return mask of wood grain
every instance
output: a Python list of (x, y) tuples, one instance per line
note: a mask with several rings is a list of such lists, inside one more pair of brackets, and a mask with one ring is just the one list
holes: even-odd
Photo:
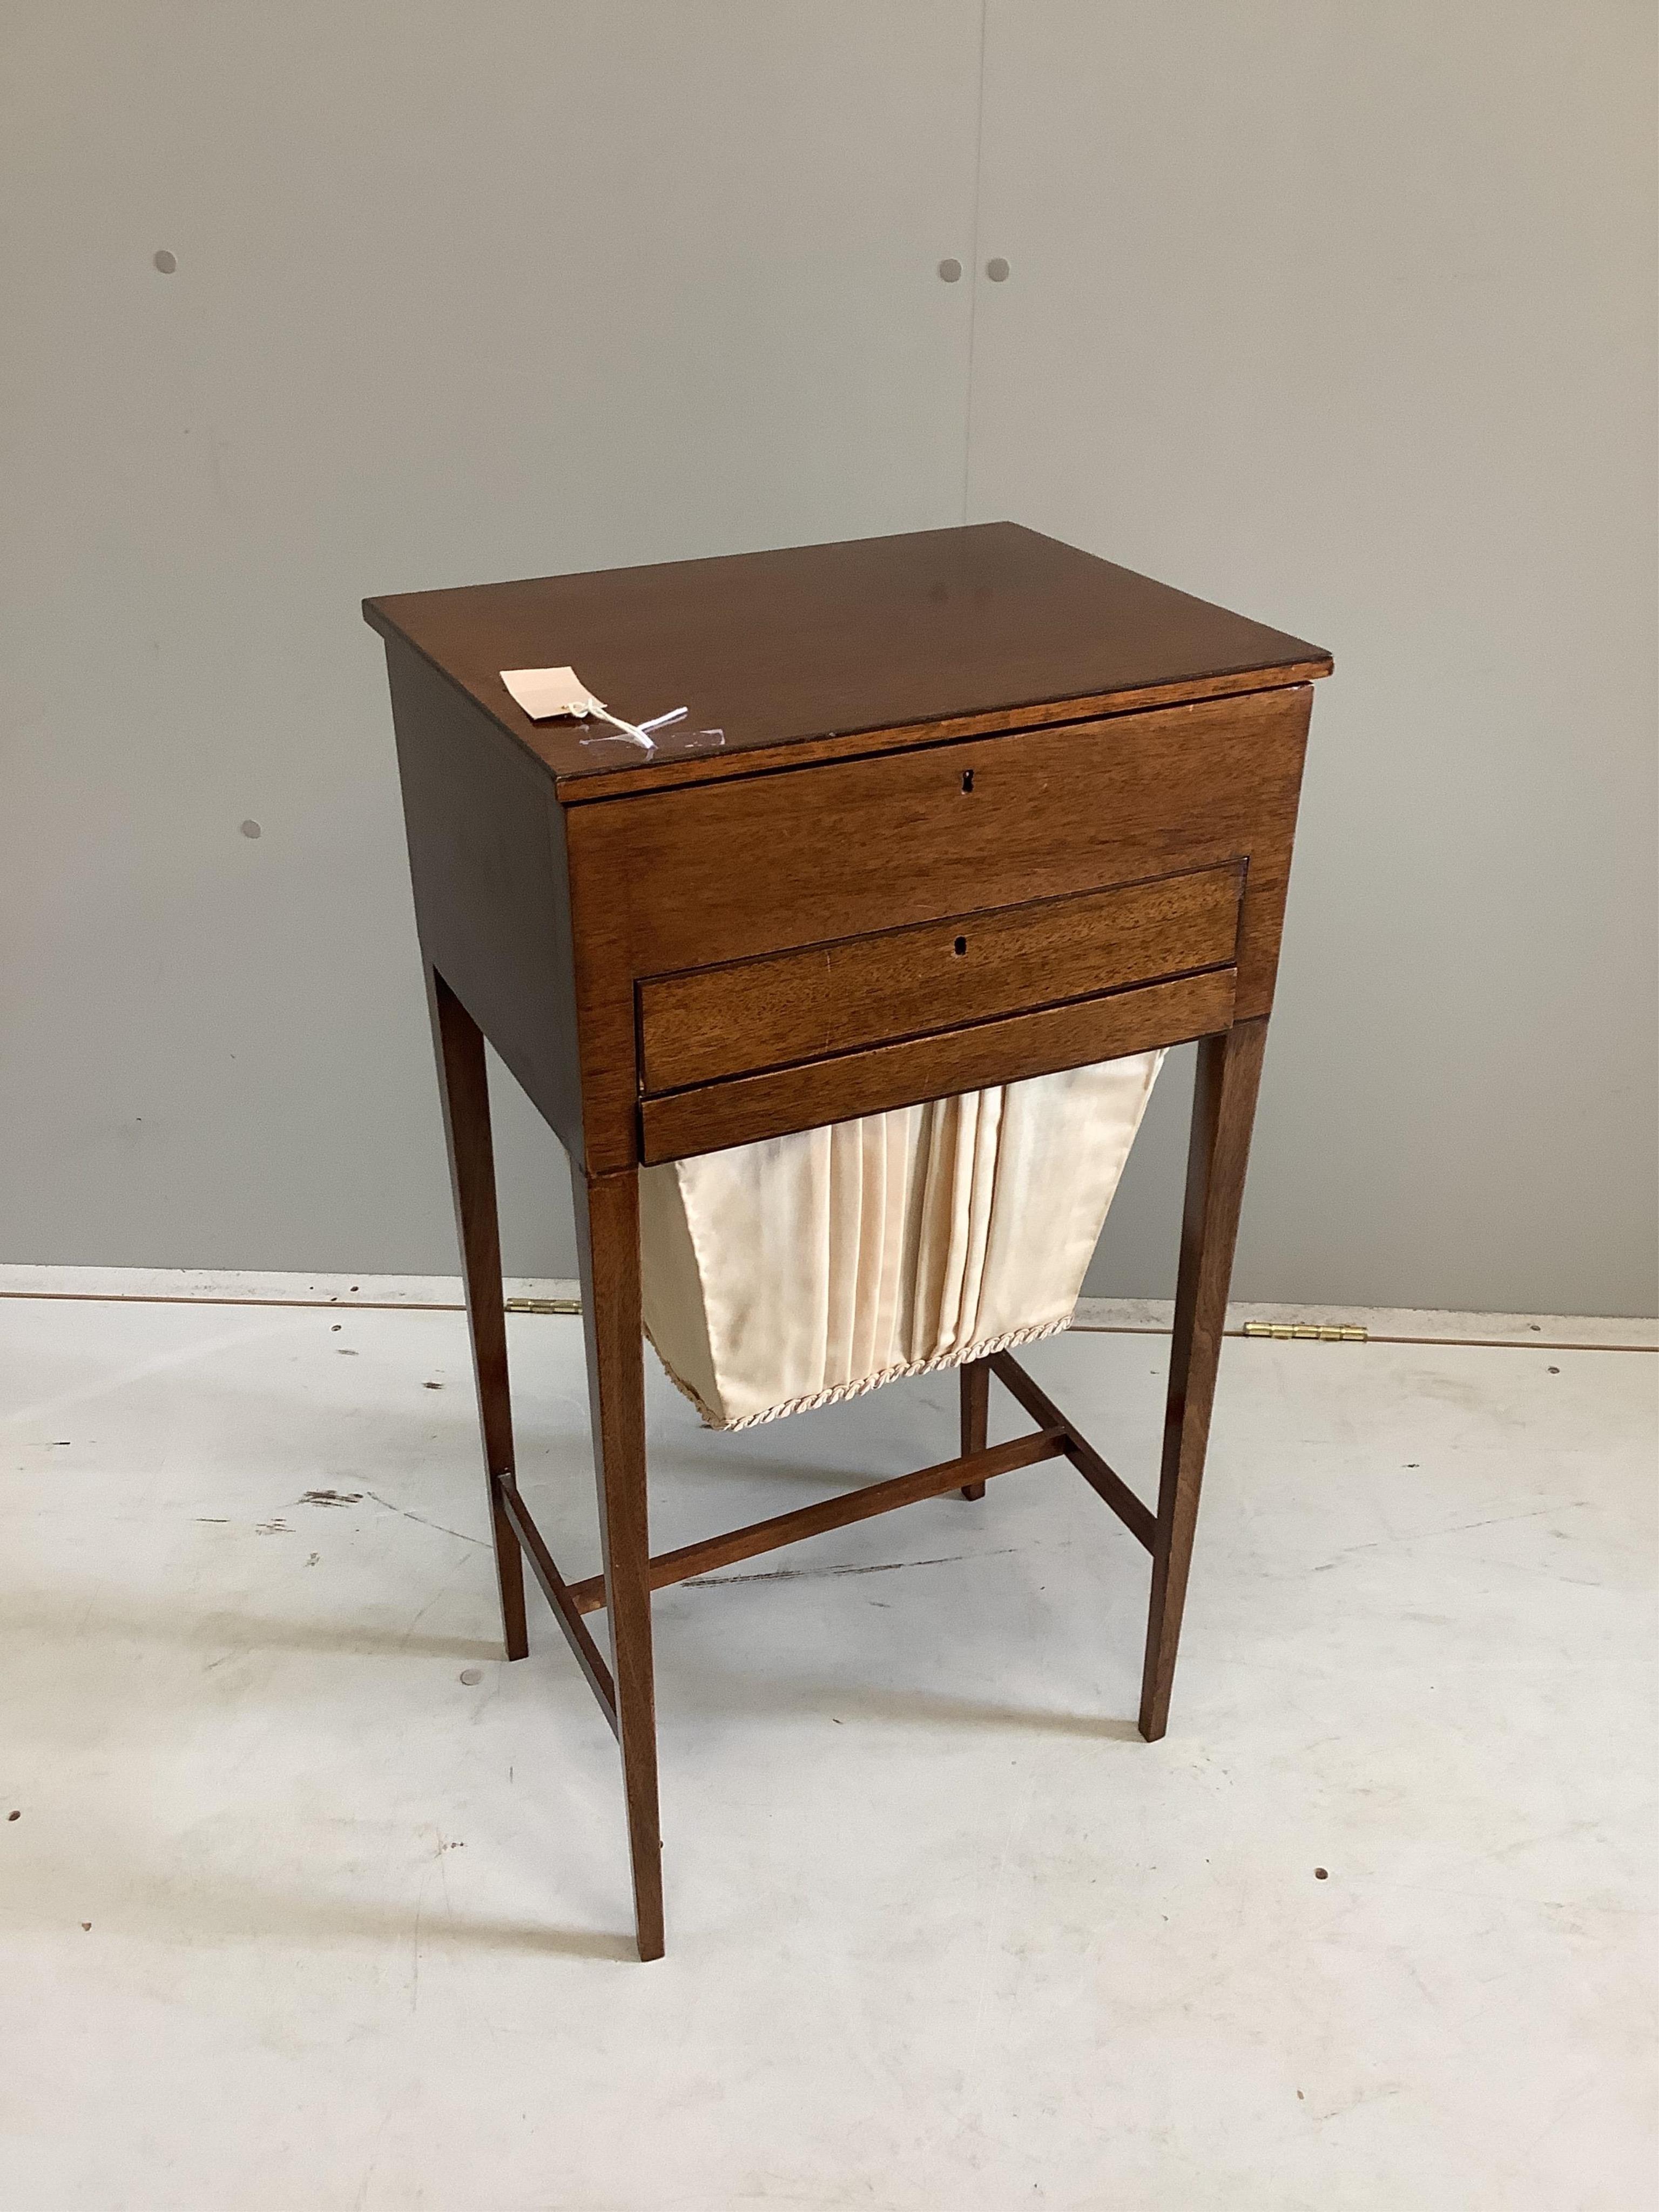
[(760, 773), (922, 749), (965, 738), (1095, 721), (1195, 701), (1243, 696), (1315, 681), (1332, 672), (1330, 659), (1323, 657), (1267, 672), (1253, 672), (1191, 684), (1152, 684), (1112, 694), (978, 714), (948, 717), (928, 724), (792, 740), (786, 749), (714, 750), (703, 755), (647, 763), (640, 754), (599, 774), (554, 780), (560, 803), (568, 805), (744, 778)]
[(637, 1177), (634, 1173), (592, 1179), (573, 1166), (572, 1178), (605, 1599), (611, 1630), (617, 1723), (622, 1755), (638, 1945), (642, 1960), (662, 1956), (665, 1946), (650, 1595)]
[(1095, 1491), (1149, 1551), (1155, 1546), (1155, 1519), (1152, 1512), (1074, 1425), (1070, 1423), (1010, 1352), (1003, 1352), (990, 1356), (989, 1366), (1030, 1417), (1048, 1427), (1061, 1427), (1065, 1433), (1064, 1450)]
[[(1114, 700), (1205, 696), (1217, 690), (1306, 679), (1330, 668), (1322, 649), (1018, 526), (996, 523), (824, 545), (401, 595), (366, 601), (364, 617), (384, 635), (400, 639), (567, 787), (648, 787), (686, 767), (701, 774), (710, 750), (700, 730), (724, 732), (717, 762), (805, 741), (877, 750), (945, 726), (988, 728), (1103, 711)], [(501, 669), (568, 664), (618, 714), (635, 720), (686, 704), (686, 721), (659, 734), (654, 757), (569, 723), (532, 724), (501, 684)]]
[(864, 936), (644, 982), (638, 987), (641, 1082), (649, 1094), (951, 1028), (1231, 962), (1237, 940), (1244, 869), (1237, 865), (1109, 890), (955, 915), (911, 928)]
[(582, 1053), (582, 1109), (588, 1165), (596, 1170), (629, 1164), (638, 1156), (635, 985), (667, 975), (953, 918), (965, 913), (1245, 864), (1237, 949), (1240, 1015), (1270, 1005), (1286, 890), (1310, 696), (1305, 688), (1175, 708), (1085, 728), (1038, 731), (747, 779), (722, 786), (569, 807), (566, 815), (571, 894), (577, 915), (574, 988)]
[[(1277, 969), (1313, 680), (1331, 666), (1319, 648), (1008, 524), (404, 597), (365, 605), (386, 644), (416, 908), (445, 1106), (507, 1650), (522, 1654), (526, 1558), (620, 1741), (640, 1954), (662, 1953), (663, 1919), (650, 1590), (896, 1506), (1063, 1452), (1154, 1556), (1140, 1727), (1152, 1738), (1166, 1725), (1263, 1038)], [(987, 1447), (988, 1362), (963, 1370), (958, 1459), (649, 1559), (636, 1166), (1194, 1038), (1200, 1044), (1158, 1516), (1154, 1516), (1009, 1355), (994, 1366), (1040, 1432)], [(571, 1153), (604, 1569), (566, 1586), (516, 1490), (483, 1038), (487, 1036)], [(571, 725), (532, 726), (501, 686), (501, 668), (569, 662), (622, 714), (692, 710), (648, 757)], [(581, 1615), (607, 1607), (613, 1656), (608, 1668)]]
[(823, 1123), (844, 1121), (901, 1106), (1186, 1041), (1226, 1027), (1233, 1012), (1234, 971), (1223, 968), (1176, 981), (1115, 993), (915, 1040), (645, 1100), (640, 1105), (642, 1158), (648, 1163), (685, 1158)]
[(1147, 1741), (1158, 1740), (1165, 1731), (1188, 1581), (1241, 1205), (1267, 1025), (1255, 1019), (1203, 1042), (1198, 1059), (1172, 1339), (1139, 1728)]
[(613, 1676), (598, 1650), (538, 1528), (515, 1486), (502, 1485), (504, 1510), (557, 1623), (614, 1734), (620, 1734)]
[(582, 1156), (580, 1095), (563, 821), (546, 777), (410, 652), (393, 641), (387, 654), (418, 935), (427, 960), (445, 977), (573, 1157)]
[(526, 1656), (528, 1647), (522, 1559), (503, 1491), (514, 1479), (514, 1450), (490, 1114), (483, 1034), (444, 977), (428, 968), (427, 982), (471, 1352), (506, 1656), (509, 1661)]
[[(962, 1453), (964, 1457), (987, 1449), (990, 1370), (988, 1360), (983, 1358), (964, 1363), (960, 1370), (960, 1431)], [(972, 1503), (984, 1498), (985, 1489), (983, 1480), (963, 1485), (962, 1495)]]
[[(1030, 1435), (906, 1475), (866, 1486), (796, 1510), (694, 1543), (650, 1561), (651, 1587), (662, 1589), (783, 1547), (963, 1486), (965, 1474), (978, 1483), (1060, 1455), (1064, 1449), (1061, 1431)], [(610, 1602), (602, 1577), (593, 1577), (569, 1586), (570, 1597), (580, 1611), (592, 1611)]]

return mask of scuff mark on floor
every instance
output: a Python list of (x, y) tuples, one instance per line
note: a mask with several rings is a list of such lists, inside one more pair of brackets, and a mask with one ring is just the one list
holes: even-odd
[(992, 1551), (944, 1556), (930, 1559), (866, 1565), (843, 1565), (807, 1569), (783, 1568), (749, 1574), (722, 1575), (688, 1578), (684, 1588), (717, 1587), (741, 1583), (815, 1579), (866, 1575), (954, 1564), (964, 1560), (1008, 1555), (1017, 1547), (1008, 1547)]
[(1401, 1547), (1487, 1527), (1537, 1519), (1555, 1513), (1577, 1510), (1589, 1504), (1589, 1499), (1552, 1504), (1520, 1512), (1486, 1516), (1441, 1528), (1404, 1532), (1343, 1547), (1336, 1556), (1340, 1559), (1360, 1552)]
[(486, 1547), (483, 1540), (431, 1521), (424, 1516), (397, 1505), (372, 1492), (362, 1493), (378, 1505), (419, 1524), (454, 1537), (483, 1548)]

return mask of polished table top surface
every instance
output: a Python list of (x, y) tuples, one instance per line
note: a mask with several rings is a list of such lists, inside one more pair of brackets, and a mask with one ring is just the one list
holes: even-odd
[[(994, 523), (781, 550), (395, 595), (365, 602), (365, 617), (381, 634), (406, 641), (554, 774), (562, 798), (650, 787), (717, 754), (722, 761), (758, 748), (876, 739), (882, 748), (914, 734), (962, 734), (1301, 682), (1330, 671), (1322, 649), (1015, 524)], [(686, 720), (659, 733), (654, 756), (581, 723), (531, 721), (504, 689), (501, 669), (565, 665), (623, 718), (638, 721), (684, 705)]]

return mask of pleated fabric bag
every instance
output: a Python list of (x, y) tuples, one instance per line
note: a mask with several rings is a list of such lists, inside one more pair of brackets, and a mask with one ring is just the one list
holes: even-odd
[(1066, 1328), (1164, 1055), (1153, 1051), (646, 1169), (640, 1175), (643, 1308), (646, 1332), (669, 1375), (712, 1427), (732, 1431), (859, 1395), (896, 1377), (949, 1367)]

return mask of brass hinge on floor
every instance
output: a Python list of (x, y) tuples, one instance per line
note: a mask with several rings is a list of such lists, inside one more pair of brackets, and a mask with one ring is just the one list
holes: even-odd
[(526, 1314), (544, 1316), (580, 1316), (582, 1310), (580, 1300), (568, 1298), (509, 1298), (505, 1301), (505, 1311), (513, 1314)]
[(1277, 1323), (1253, 1321), (1243, 1324), (1242, 1334), (1247, 1338), (1327, 1342), (1367, 1342), (1368, 1331), (1364, 1327), (1307, 1323), (1300, 1324)]

